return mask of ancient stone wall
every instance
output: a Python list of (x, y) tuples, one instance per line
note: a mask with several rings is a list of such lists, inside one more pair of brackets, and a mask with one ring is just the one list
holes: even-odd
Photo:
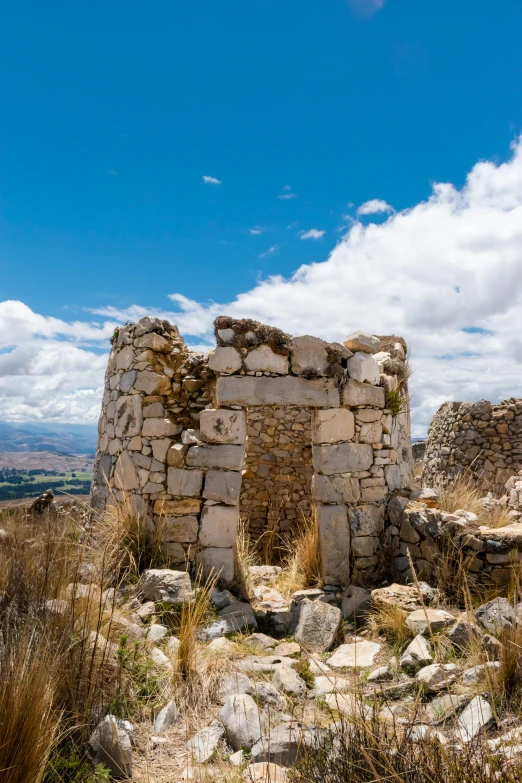
[(463, 472), (470, 474), (487, 489), (502, 495), (504, 485), (510, 476), (515, 475), (522, 467), (522, 400), (510, 399), (495, 405), (483, 400), (476, 403), (447, 402), (440, 407), (433, 419), (429, 429), (424, 460), (423, 485), (440, 487), (448, 484)]
[(311, 484), (313, 472), (311, 442), (311, 411), (307, 408), (276, 406), (247, 409), (247, 436), (245, 465), (240, 503), (240, 513), (248, 522), (249, 529), (254, 539), (266, 531), (289, 533), (303, 517), (311, 514)]
[[(392, 494), (410, 485), (412, 468), (409, 415), (392, 392), (405, 388), (405, 345), (397, 338), (378, 338), (356, 332), (341, 345), (306, 336), (292, 338), (279, 330), (248, 320), (216, 319), (216, 349), (208, 356), (189, 352), (174, 326), (150, 317), (121, 328), (115, 336), (107, 370), (92, 498), (93, 508), (102, 509), (109, 503), (129, 502), (146, 520), (149, 530), (162, 538), (164, 554), (174, 568), (197, 561), (205, 572), (218, 571), (224, 583), (234, 578), (234, 555), (241, 496), (243, 511), (248, 503), (252, 520), (263, 520), (266, 489), (285, 481), (276, 478), (292, 467), (296, 470), (286, 489), (291, 500), (284, 525), (307, 497), (309, 434), (311, 430), (312, 479), (311, 494), (320, 537), (324, 582), (331, 586), (347, 585), (354, 574), (372, 574), (385, 542), (386, 502)], [(266, 482), (259, 469), (265, 462), (275, 469)], [(260, 447), (276, 459), (261, 460)], [(293, 465), (277, 463), (293, 453)], [(251, 451), (245, 465), (245, 447)]]

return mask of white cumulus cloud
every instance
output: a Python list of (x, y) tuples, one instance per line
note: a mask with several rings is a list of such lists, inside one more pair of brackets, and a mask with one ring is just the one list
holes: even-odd
[(393, 208), (386, 201), (378, 199), (372, 199), (362, 204), (357, 210), (357, 215), (365, 215), (381, 213), (390, 213), (394, 211)]
[(300, 235), (300, 239), (304, 240), (312, 239), (316, 240), (321, 238), (325, 235), (326, 231), (313, 228), (307, 231), (303, 231)]
[(218, 179), (214, 177), (206, 175), (202, 176), (202, 181), (206, 184), (207, 184), (219, 185), (223, 183)]

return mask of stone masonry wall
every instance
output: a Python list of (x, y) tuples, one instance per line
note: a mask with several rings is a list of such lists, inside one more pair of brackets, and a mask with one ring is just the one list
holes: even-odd
[(423, 485), (439, 487), (446, 485), (462, 472), (471, 473), (480, 484), (498, 494), (502, 494), (504, 485), (510, 476), (515, 475), (522, 467), (522, 400), (510, 399), (494, 405), (485, 400), (475, 403), (448, 402), (443, 404), (436, 413), (429, 428), (424, 460)]
[(107, 504), (129, 502), (146, 520), (149, 530), (161, 537), (165, 556), (173, 567), (185, 567), (195, 560), (206, 574), (216, 570), (225, 584), (234, 578), (234, 557), (241, 491), (248, 500), (251, 484), (245, 461), (248, 411), (253, 447), (257, 438), (277, 436), (281, 447), (282, 429), (270, 423), (282, 409), (295, 426), (305, 410), (311, 415), (314, 514), (319, 529), (324, 583), (333, 586), (348, 585), (354, 573), (372, 574), (386, 539), (385, 509), (389, 497), (410, 485), (412, 468), (409, 413), (400, 409), (386, 408), (387, 395), (405, 381), (405, 343), (398, 338), (379, 338), (361, 333), (352, 334), (342, 345), (307, 336), (292, 338), (277, 329), (248, 320), (238, 321), (220, 316), (215, 322), (217, 347), (209, 356), (189, 352), (174, 325), (150, 317), (121, 328), (115, 335), (107, 370), (92, 494), (92, 507), (102, 510)]
[(247, 411), (247, 439), (245, 465), (240, 503), (240, 514), (248, 520), (249, 530), (255, 539), (265, 531), (289, 532), (302, 517), (311, 513), (311, 482), (313, 473), (311, 443), (311, 411), (307, 408), (282, 406), (253, 408)]

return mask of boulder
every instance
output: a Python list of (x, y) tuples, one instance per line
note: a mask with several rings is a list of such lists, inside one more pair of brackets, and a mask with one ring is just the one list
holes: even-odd
[(462, 685), (468, 686), (478, 684), (480, 681), (485, 680), (490, 676), (490, 677), (500, 670), (502, 664), (498, 661), (492, 661), (494, 662), (489, 662), (469, 668), (463, 672), (461, 680)]
[(408, 670), (416, 671), (423, 667), (427, 666), (433, 663), (433, 657), (430, 644), (421, 634), (418, 634), (403, 652), (400, 661), (401, 668)]
[(264, 650), (275, 648), (279, 641), (263, 633), (257, 632), (252, 634), (244, 640), (244, 644), (253, 649), (257, 649)]
[(478, 626), (464, 619), (459, 619), (447, 632), (448, 639), (457, 647), (464, 650), (474, 643), (480, 644), (484, 636), (484, 635)]
[(141, 576), (141, 587), (144, 599), (147, 600), (158, 601), (170, 603), (184, 603), (191, 602), (194, 598), (194, 594), (192, 588), (189, 574), (183, 571), (176, 571), (168, 569), (148, 569), (143, 572)]
[(214, 720), (209, 726), (197, 732), (191, 740), (186, 745), (188, 751), (189, 759), (194, 762), (203, 763), (209, 760), (212, 756), (220, 740), (225, 735), (225, 728), (219, 721)]
[(423, 667), (417, 674), (416, 679), (423, 687), (428, 692), (436, 692), (450, 686), (456, 681), (458, 673), (458, 667), (454, 664), (449, 663), (447, 664), (433, 664)]
[(244, 673), (240, 671), (236, 671), (226, 675), (222, 681), (217, 694), (217, 699), (223, 706), (228, 700), (232, 696), (244, 694), (251, 695), (255, 693), (256, 684)]
[(411, 629), (413, 633), (428, 636), (432, 633), (440, 631), (454, 623), (455, 618), (449, 613), (443, 610), (437, 610), (428, 608), (416, 610), (410, 613), (406, 620), (406, 625)]
[(231, 444), (242, 445), (246, 440), (246, 413), (242, 410), (212, 409), (204, 409), (200, 415), (200, 425), (201, 439), (208, 443), (223, 444)]
[(393, 678), (393, 673), (388, 665), (384, 665), (378, 667), (368, 674), (367, 683), (378, 683), (389, 680)]
[(381, 650), (381, 645), (377, 643), (369, 641), (361, 641), (339, 646), (333, 655), (327, 661), (328, 665), (335, 669), (340, 668), (368, 668), (372, 666), (375, 658)]
[(154, 732), (157, 734), (161, 733), (175, 723), (178, 715), (177, 709), (175, 703), (171, 699), (165, 707), (160, 710), (154, 721)]
[(112, 777), (118, 780), (132, 778), (132, 749), (129, 735), (122, 726), (122, 721), (112, 715), (107, 715), (98, 725), (89, 740), (89, 747), (93, 754), (93, 761), (94, 765), (102, 764), (109, 769)]
[(219, 612), (219, 617), (227, 623), (228, 628), (227, 633), (232, 633), (252, 629), (257, 630), (257, 624), (251, 604), (238, 601), (227, 606)]
[(366, 615), (371, 603), (371, 594), (368, 590), (351, 584), (344, 592), (342, 600), (342, 614), (345, 619), (352, 621), (360, 618)]
[(315, 697), (321, 697), (329, 693), (337, 692), (338, 693), (351, 691), (352, 685), (347, 679), (333, 675), (321, 675), (315, 677), (314, 686), (312, 692)]
[(318, 730), (304, 727), (295, 722), (287, 722), (271, 728), (251, 749), (251, 761), (255, 763), (266, 761), (286, 767), (293, 766), (299, 755), (316, 743), (319, 735)]
[(161, 640), (163, 638), (168, 634), (168, 628), (162, 625), (154, 623), (151, 623), (148, 628), (147, 632), (146, 637), (148, 641), (156, 642)]
[(356, 351), (353, 355), (347, 362), (347, 367), (350, 378), (358, 382), (366, 382), (376, 386), (379, 385), (380, 379), (379, 367), (373, 356), (362, 351)]
[(475, 614), (477, 620), (484, 629), (492, 634), (499, 633), (512, 627), (515, 620), (515, 612), (513, 607), (507, 599), (502, 597), (497, 597), (476, 609)]
[(249, 371), (269, 372), (274, 374), (287, 375), (289, 370), (288, 365), (288, 357), (280, 354), (276, 354), (268, 345), (262, 345), (249, 352), (245, 358), (245, 368)]
[(259, 763), (250, 764), (247, 769), (247, 779), (253, 783), (287, 783), (287, 769), (277, 764), (264, 762), (257, 762)]
[(492, 709), (488, 702), (481, 696), (476, 696), (461, 714), (457, 726), (457, 732), (460, 736), (461, 741), (465, 743), (471, 742), (479, 735), (486, 732), (493, 725), (495, 721)]
[(237, 600), (228, 590), (221, 590), (214, 588), (211, 593), (210, 597), (212, 602), (217, 610), (221, 610)]
[(272, 684), (279, 690), (288, 695), (295, 697), (302, 697), (306, 692), (306, 685), (303, 679), (299, 676), (295, 670), (289, 667), (279, 666), (276, 670), (272, 678)]
[(234, 750), (249, 749), (259, 740), (263, 732), (263, 722), (258, 707), (250, 695), (243, 693), (229, 697), (220, 712), (220, 719), (225, 729), (228, 742)]
[(242, 361), (240, 353), (234, 347), (218, 347), (215, 351), (211, 352), (209, 356), (208, 365), (211, 370), (218, 373), (234, 373), (241, 369), (242, 365)]
[(323, 652), (331, 648), (340, 629), (342, 618), (340, 609), (320, 601), (313, 601), (305, 598), (292, 606), (292, 612), (294, 627), (294, 636), (297, 642), (306, 649), (315, 652)]
[(373, 602), (378, 606), (395, 606), (409, 612), (422, 608), (422, 603), (430, 604), (436, 601), (439, 596), (439, 592), (425, 583), (421, 581), (419, 584), (421, 596), (417, 587), (401, 585), (394, 583), (389, 586), (372, 590), (371, 594)]
[(360, 351), (370, 354), (376, 353), (379, 349), (380, 341), (378, 337), (361, 331), (360, 330), (347, 336), (343, 343), (344, 347), (353, 352)]
[(292, 338), (291, 357), (292, 370), (294, 374), (298, 375), (310, 370), (319, 375), (326, 375), (329, 367), (325, 342), (319, 338), (306, 335)]

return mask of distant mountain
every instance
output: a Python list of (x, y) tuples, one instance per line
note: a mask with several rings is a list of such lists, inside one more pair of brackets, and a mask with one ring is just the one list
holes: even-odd
[(33, 452), (38, 451), (57, 452), (67, 454), (94, 454), (97, 440), (97, 427), (93, 425), (67, 424), (48, 422), (36, 423), (32, 422), (16, 423), (0, 421), (0, 452)]

